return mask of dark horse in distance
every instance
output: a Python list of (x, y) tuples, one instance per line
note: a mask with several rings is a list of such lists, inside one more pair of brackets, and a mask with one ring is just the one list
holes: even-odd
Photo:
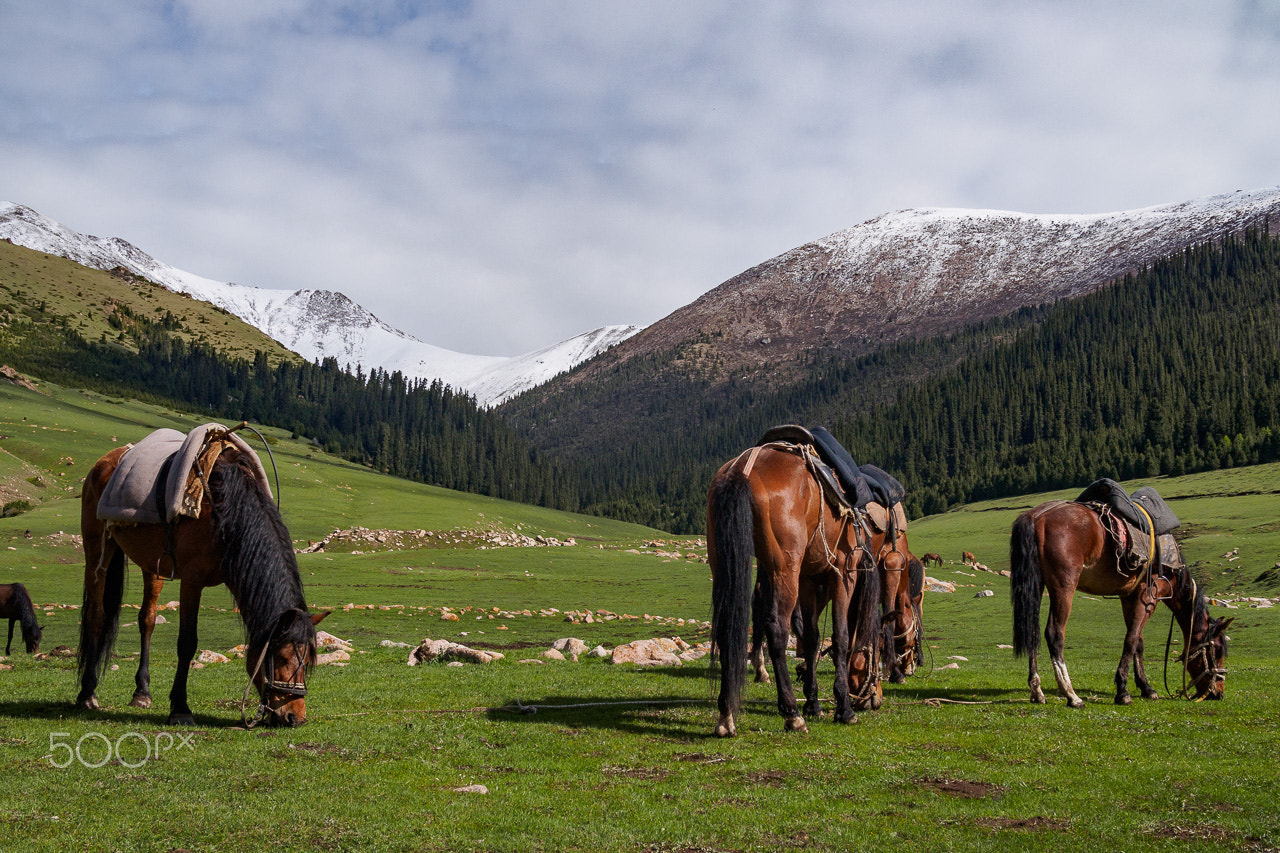
[[(714, 733), (722, 737), (736, 734), (735, 714), (739, 713), (752, 617), (764, 629), (776, 681), (778, 707), (788, 731), (808, 731), (798, 708), (784, 657), (793, 613), (799, 607), (804, 628), (798, 639), (807, 716), (821, 714), (815, 675), (820, 642), (818, 614), (828, 600), (832, 605), (835, 717), (840, 723), (853, 721), (855, 708), (878, 707), (879, 579), (862, 538), (859, 520), (831, 508), (803, 450), (789, 445), (771, 444), (748, 449), (717, 472), (708, 494), (708, 546), (713, 586), (712, 637), (720, 662), (719, 720)], [(752, 556), (758, 564), (755, 583), (752, 579)]]
[(140, 615), (141, 655), (131, 706), (150, 708), (150, 644), (159, 596), (166, 580), (179, 580), (180, 615), (177, 670), (170, 694), (170, 724), (189, 725), (194, 723), (186, 692), (190, 663), (197, 651), (197, 622), (203, 589), (225, 583), (233, 596), (246, 630), (248, 675), (261, 700), (254, 723), (264, 716), (276, 723), (296, 726), (305, 722), (306, 673), (315, 659), (316, 625), (325, 614), (311, 615), (306, 606), (292, 541), (266, 485), (257, 477), (257, 458), (245, 444), (226, 441), (229, 431), (222, 430), (222, 445), (212, 445), (206, 492), (197, 517), (180, 516), (172, 523), (107, 523), (98, 518), (99, 499), (129, 448), (118, 448), (104, 455), (90, 470), (83, 489), (81, 521), (86, 564), (79, 655), (80, 692), (75, 704), (88, 710), (100, 707), (95, 693), (117, 635), (127, 556), (142, 569), (144, 589)]
[[(1031, 702), (1045, 703), (1037, 668), (1040, 605), (1044, 589), (1048, 589), (1050, 611), (1044, 632), (1060, 694), (1072, 708), (1085, 704), (1073, 689), (1064, 658), (1065, 630), (1075, 591), (1120, 599), (1127, 629), (1115, 678), (1117, 704), (1129, 705), (1128, 670), (1132, 661), (1136, 682), (1144, 698), (1159, 698), (1144, 674), (1143, 629), (1159, 601), (1164, 601), (1180, 625), (1184, 641), (1184, 665), (1196, 698), (1222, 699), (1225, 685), (1226, 629), (1232, 620), (1210, 619), (1205, 598), (1176, 552), (1174, 568), (1123, 573), (1117, 563), (1116, 550), (1096, 512), (1081, 502), (1052, 501), (1020, 514), (1012, 528), (1011, 543), (1014, 654), (1029, 656), (1029, 685)], [(1177, 551), (1176, 541), (1167, 535), (1168, 547)]]
[(0, 584), (0, 619), (5, 618), (9, 619), (8, 634), (5, 654), (10, 655), (16, 622), (20, 624), (22, 638), (28, 654), (34, 654), (38, 652), (43, 631), (37, 622), (33, 603), (25, 587), (20, 582), (11, 584)]

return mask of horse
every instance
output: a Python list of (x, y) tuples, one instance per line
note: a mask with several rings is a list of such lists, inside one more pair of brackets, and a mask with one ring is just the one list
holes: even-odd
[(9, 618), (8, 634), (5, 655), (10, 655), (15, 623), (20, 623), (22, 639), (28, 654), (39, 653), (39, 646), (42, 636), (42, 630), (37, 621), (32, 601), (24, 585), (20, 583), (0, 584), (0, 618)]
[(1127, 630), (1115, 679), (1115, 704), (1127, 705), (1133, 702), (1128, 690), (1128, 668), (1132, 661), (1135, 679), (1144, 699), (1159, 699), (1145, 675), (1143, 630), (1158, 601), (1163, 600), (1178, 622), (1183, 634), (1185, 672), (1190, 674), (1195, 699), (1222, 699), (1225, 686), (1226, 630), (1232, 620), (1210, 619), (1206, 600), (1191, 576), (1172, 537), (1166, 537), (1174, 565), (1168, 574), (1149, 570), (1126, 575), (1117, 564), (1116, 550), (1096, 513), (1081, 503), (1052, 501), (1020, 514), (1011, 532), (1011, 588), (1013, 603), (1013, 641), (1015, 657), (1028, 655), (1030, 699), (1035, 703), (1046, 702), (1037, 670), (1039, 613), (1043, 590), (1049, 589), (1050, 612), (1044, 632), (1060, 694), (1073, 709), (1085, 705), (1073, 688), (1064, 658), (1065, 631), (1075, 591), (1120, 599)]
[[(785, 654), (793, 613), (804, 614), (798, 639), (805, 666), (801, 673), (805, 698), (804, 715), (820, 716), (815, 669), (819, 651), (818, 615), (828, 602), (832, 603), (835, 719), (843, 724), (855, 720), (855, 709), (878, 708), (881, 697), (875, 673), (879, 635), (879, 579), (855, 518), (832, 509), (811, 469), (806, 451), (793, 445), (770, 444), (749, 449), (721, 466), (708, 491), (707, 545), (712, 575), (712, 644), (720, 663), (719, 720), (713, 732), (722, 738), (736, 734), (735, 716), (740, 710), (749, 627), (753, 618), (767, 640), (776, 681), (777, 703), (786, 731), (807, 731), (787, 672)], [(752, 556), (757, 562), (756, 582), (752, 584)]]
[(971, 565), (977, 562), (975, 555), (971, 552), (963, 551), (962, 554), (961, 562), (966, 565)]
[[(912, 674), (923, 659), (922, 597), (924, 572), (923, 564), (908, 550), (905, 534), (897, 535), (897, 546), (885, 544), (886, 532), (873, 532), (867, 543), (868, 552), (874, 554), (881, 591), (881, 619), (882, 645), (879, 657), (891, 683), (903, 683)], [(749, 659), (755, 682), (767, 684), (770, 680), (767, 667), (763, 664), (764, 633), (762, 619), (753, 622), (753, 633)], [(808, 615), (798, 604), (792, 618), (792, 634), (802, 636)], [(820, 615), (828, 600), (820, 595), (816, 602), (816, 610)], [(865, 681), (860, 681), (851, 689), (869, 691)], [(797, 664), (797, 672), (802, 678), (806, 666), (803, 661)], [(860, 669), (851, 664), (851, 673)], [(762, 594), (758, 584), (756, 594)], [(877, 701), (872, 708), (880, 707)]]
[(940, 568), (943, 564), (943, 559), (939, 554), (930, 552), (922, 555), (921, 560), (923, 566), (933, 565)]
[(104, 455), (91, 469), (83, 486), (81, 523), (85, 563), (78, 669), (81, 688), (75, 706), (91, 711), (101, 707), (95, 694), (117, 634), (127, 558), (142, 568), (144, 592), (138, 623), (141, 639), (141, 655), (130, 706), (150, 708), (150, 642), (160, 593), (167, 579), (181, 582), (177, 672), (170, 693), (170, 725), (194, 725), (187, 697), (188, 673), (197, 648), (197, 620), (203, 589), (225, 583), (235, 600), (246, 634), (246, 667), (261, 702), (253, 719), (247, 718), (242, 701), (242, 719), (250, 727), (265, 717), (273, 723), (297, 727), (305, 722), (306, 675), (315, 661), (316, 626), (328, 613), (308, 613), (291, 539), (268, 489), (255, 476), (256, 457), (228, 444), (213, 463), (199, 517), (181, 517), (172, 524), (102, 522), (96, 515), (99, 499), (128, 448), (117, 448)]

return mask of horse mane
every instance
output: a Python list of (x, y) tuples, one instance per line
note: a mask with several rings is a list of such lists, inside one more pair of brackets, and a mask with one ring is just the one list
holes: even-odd
[(1174, 579), (1174, 595), (1181, 604), (1190, 606), (1190, 625), (1193, 632), (1196, 625), (1202, 623), (1207, 624), (1209, 619), (1207, 599), (1201, 587), (1194, 579), (1189, 568), (1184, 566), (1177, 570)]
[[(209, 481), (215, 540), (221, 552), (226, 584), (235, 597), (250, 647), (261, 647), (271, 641), (282, 616), (291, 611), (307, 612), (298, 565), (290, 536), (277, 507), (266, 490), (257, 480), (252, 460), (240, 450), (229, 450), (215, 462)], [(310, 618), (295, 618), (276, 639), (280, 642), (303, 644), (314, 650), (316, 633)]]
[(22, 583), (14, 583), (11, 588), (12, 602), (19, 615), (22, 637), (28, 652), (33, 652), (38, 645), (42, 637), (42, 630), (37, 621), (34, 605), (27, 590)]

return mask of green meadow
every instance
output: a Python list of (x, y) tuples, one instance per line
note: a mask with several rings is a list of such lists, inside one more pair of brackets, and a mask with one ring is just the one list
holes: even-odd
[[(141, 586), (132, 568), (113, 665), (99, 688), (101, 712), (77, 712), (75, 660), (55, 652), (75, 647), (83, 568), (78, 542), (79, 482), (98, 456), (159, 426), (189, 429), (203, 417), (45, 385), (38, 394), (0, 382), (0, 503), (32, 507), (0, 522), (0, 583), (23, 582), (40, 607), (45, 659), (25, 655), (18, 639), (0, 674), (0, 846), (7, 850), (219, 851), (232, 849), (426, 851), (1026, 850), (1061, 845), (1127, 850), (1280, 850), (1278, 739), (1280, 619), (1246, 599), (1278, 596), (1280, 464), (1125, 484), (1156, 486), (1183, 520), (1183, 551), (1215, 602), (1214, 615), (1233, 615), (1226, 700), (1194, 703), (1169, 698), (1117, 708), (1111, 700), (1123, 629), (1118, 603), (1078, 595), (1067, 634), (1067, 661), (1086, 708), (1027, 702), (1026, 663), (1009, 652), (1008, 531), (1017, 512), (1062, 493), (988, 502), (910, 523), (912, 550), (941, 553), (947, 563), (928, 574), (958, 584), (956, 593), (925, 594), (926, 666), (904, 685), (887, 685), (885, 706), (847, 726), (812, 720), (809, 735), (784, 734), (771, 685), (751, 685), (737, 739), (714, 739), (715, 691), (705, 659), (678, 667), (642, 669), (585, 657), (578, 663), (541, 658), (557, 638), (578, 637), (591, 647), (656, 636), (705, 641), (710, 585), (702, 540), (593, 517), (554, 512), (397, 480), (324, 455), (303, 440), (268, 429), (282, 510), (299, 550), (340, 530), (432, 531), (423, 547), (399, 548), (367, 537), (298, 556), (310, 605), (331, 611), (321, 628), (354, 644), (347, 666), (318, 666), (309, 681), (308, 724), (297, 730), (242, 728), (239, 704), (247, 676), (242, 662), (207, 665), (190, 676), (195, 728), (168, 727), (167, 691), (175, 669), (176, 614), (154, 632), (152, 710), (131, 709)], [(207, 590), (200, 615), (200, 648), (225, 652), (243, 639), (228, 592)], [(506, 655), (488, 666), (406, 665), (409, 648), (425, 638), (443, 638)], [(1147, 670), (1161, 691), (1168, 612), (1161, 609), (1147, 630)], [(500, 532), (575, 544), (547, 547), (493, 547), (485, 539)], [(972, 551), (990, 572), (959, 565), (960, 551)], [(566, 622), (568, 612), (592, 612), (591, 624)]]

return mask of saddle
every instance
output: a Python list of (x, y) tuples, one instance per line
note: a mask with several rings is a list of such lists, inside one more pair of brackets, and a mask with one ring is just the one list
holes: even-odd
[(829, 431), (822, 427), (807, 428), (799, 425), (781, 425), (768, 430), (756, 446), (779, 443), (811, 448), (817, 453), (811, 466), (829, 499), (837, 508), (844, 507), (865, 512), (877, 533), (891, 528), (901, 531), (906, 529), (905, 512), (901, 504), (906, 491), (896, 478), (874, 465), (857, 465), (850, 454)]
[(1171, 531), (1181, 523), (1165, 502), (1152, 487), (1144, 487), (1129, 495), (1118, 483), (1108, 478), (1101, 478), (1090, 485), (1074, 501), (1086, 505), (1096, 513), (1111, 538), (1116, 551), (1117, 564), (1125, 574), (1131, 574), (1155, 565), (1178, 569), (1173, 563), (1179, 552)]
[(222, 425), (208, 422), (185, 435), (176, 430), (164, 428), (153, 432), (127, 450), (116, 467), (98, 502), (97, 519), (120, 523), (172, 523), (182, 516), (199, 517), (209, 475), (218, 457), (231, 445), (248, 454), (254, 461), (256, 478), (271, 494), (266, 473), (257, 455), (243, 439)]

